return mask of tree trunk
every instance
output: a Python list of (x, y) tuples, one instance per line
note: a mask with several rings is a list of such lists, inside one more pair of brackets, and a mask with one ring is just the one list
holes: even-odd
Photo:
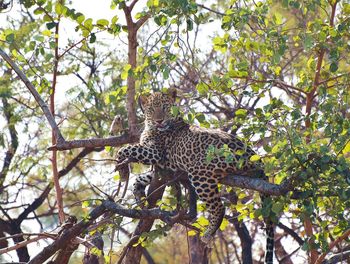
[[(166, 170), (162, 170), (156, 167), (155, 170), (155, 176), (150, 186), (148, 191), (148, 195), (152, 194), (148, 200), (149, 205), (148, 208), (149, 209), (156, 207), (157, 201), (162, 198), (164, 192), (165, 186), (159, 188), (166, 182), (165, 177), (167, 173), (173, 173)], [(139, 245), (135, 247), (131, 246), (128, 250), (124, 259), (122, 263), (125, 264), (135, 264), (140, 263), (143, 252), (143, 246)], [(145, 232), (149, 232), (153, 226), (154, 220), (145, 219), (147, 220), (140, 220), (132, 236), (138, 236)]]
[(208, 256), (210, 251), (210, 250), (201, 240), (199, 234), (196, 234), (196, 235), (188, 237), (190, 252), (190, 259), (189, 263), (192, 264), (208, 264), (209, 262)]

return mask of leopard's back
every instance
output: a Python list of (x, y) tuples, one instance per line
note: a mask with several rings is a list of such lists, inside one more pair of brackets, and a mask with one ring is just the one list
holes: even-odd
[[(198, 172), (202, 174), (212, 175), (214, 177), (221, 177), (226, 175), (229, 173), (245, 173), (249, 170), (256, 169), (260, 164), (250, 161), (250, 157), (255, 154), (253, 150), (236, 137), (223, 131), (211, 129), (207, 129), (194, 126), (178, 131), (175, 131), (166, 135), (164, 143), (164, 147), (168, 160), (182, 170), (192, 172)], [(226, 148), (226, 152), (221, 155), (219, 150)], [(214, 151), (214, 155), (209, 154)]]

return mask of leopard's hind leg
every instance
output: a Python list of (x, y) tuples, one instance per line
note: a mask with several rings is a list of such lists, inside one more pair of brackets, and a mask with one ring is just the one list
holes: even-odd
[(138, 174), (135, 181), (133, 185), (133, 193), (137, 201), (140, 201), (142, 197), (145, 197), (145, 190), (146, 186), (150, 184), (154, 176), (154, 171), (153, 169), (149, 171), (144, 173)]
[(222, 222), (223, 218), (225, 214), (225, 208), (219, 196), (218, 187), (218, 179), (213, 178), (206, 176), (193, 175), (189, 175), (190, 180), (200, 200), (204, 202), (209, 213), (209, 224), (203, 235), (202, 240), (203, 242), (208, 243), (211, 241), (215, 234), (215, 233), (220, 226)]

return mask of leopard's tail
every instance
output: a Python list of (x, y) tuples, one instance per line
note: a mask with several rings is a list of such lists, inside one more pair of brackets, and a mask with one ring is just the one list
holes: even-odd
[(273, 263), (273, 259), (274, 241), (274, 225), (272, 221), (270, 220), (269, 219), (266, 223), (266, 243), (265, 260), (265, 264), (271, 264)]
[[(266, 243), (265, 260), (265, 264), (273, 264), (273, 260), (274, 242), (274, 235), (275, 231), (274, 228), (274, 224), (270, 217), (267, 217), (263, 220), (265, 221), (266, 235)], [(268, 207), (272, 206), (271, 202), (271, 198), (268, 195), (264, 194), (260, 194), (263, 206), (267, 206)], [(268, 180), (268, 178), (263, 171), (259, 171), (259, 178), (266, 180)]]

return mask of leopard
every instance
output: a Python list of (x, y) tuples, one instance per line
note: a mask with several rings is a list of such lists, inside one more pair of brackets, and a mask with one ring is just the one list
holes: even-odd
[[(201, 238), (206, 244), (210, 243), (221, 224), (225, 215), (225, 208), (220, 196), (218, 185), (220, 180), (230, 174), (249, 176), (255, 174), (260, 178), (267, 180), (261, 160), (250, 159), (256, 154), (250, 146), (241, 140), (235, 135), (217, 129), (205, 128), (185, 123), (180, 117), (174, 117), (171, 110), (176, 105), (177, 89), (169, 89), (165, 92), (155, 92), (150, 95), (141, 95), (138, 100), (145, 117), (145, 125), (138, 144), (123, 146), (117, 153), (117, 164), (127, 160), (148, 165), (155, 165), (175, 171), (183, 171), (187, 173), (190, 182), (199, 198), (204, 203), (209, 216), (209, 224)], [(272, 221), (266, 221), (266, 229), (267, 239), (265, 257), (265, 263), (273, 263), (274, 233), (274, 227)], [(152, 181), (153, 175), (149, 173), (138, 176), (133, 189), (142, 190)], [(217, 155), (208, 160), (208, 149), (221, 149), (227, 147), (232, 154), (230, 159), (222, 155)], [(267, 198), (262, 194), (262, 199)]]

